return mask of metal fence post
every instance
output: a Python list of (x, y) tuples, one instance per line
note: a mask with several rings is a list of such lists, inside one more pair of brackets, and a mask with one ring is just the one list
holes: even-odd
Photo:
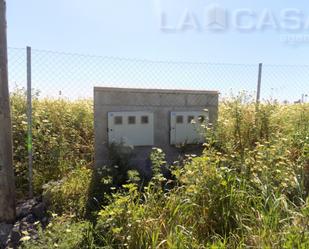
[(262, 73), (263, 64), (261, 62), (259, 65), (258, 77), (257, 92), (256, 102), (257, 104), (260, 103), (261, 89)]
[(29, 173), (29, 197), (33, 199), (33, 159), (32, 138), (32, 82), (31, 55), (31, 47), (27, 47), (27, 118), (28, 128), (27, 143), (28, 153)]

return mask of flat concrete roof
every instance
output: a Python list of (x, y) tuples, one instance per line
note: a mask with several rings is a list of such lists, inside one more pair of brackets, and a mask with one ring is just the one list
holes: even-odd
[(94, 87), (94, 91), (115, 92), (121, 92), (140, 93), (156, 93), (175, 94), (181, 93), (192, 94), (211, 94), (218, 95), (219, 93), (219, 91), (213, 90), (215, 91), (205, 90), (195, 90), (175, 89), (157, 89), (137, 88), (129, 88), (109, 87)]

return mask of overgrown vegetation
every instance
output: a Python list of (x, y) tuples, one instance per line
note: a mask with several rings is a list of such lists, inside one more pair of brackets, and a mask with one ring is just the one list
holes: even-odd
[(59, 214), (66, 214), (76, 216), (80, 218), (84, 217), (86, 213), (89, 190), (89, 186), (91, 179), (91, 170), (84, 167), (81, 167), (74, 170), (66, 177), (59, 181), (54, 182), (50, 182), (43, 186), (44, 191), (43, 192), (44, 200), (48, 205), (51, 212)]
[(22, 89), (14, 91), (11, 95), (11, 100), (14, 152), (14, 159), (16, 182), (19, 197), (23, 196), (27, 193), (28, 185), (28, 146), (32, 146), (34, 155), (33, 161), (34, 165), (34, 185), (35, 193), (39, 194), (42, 190), (42, 186), (50, 181), (55, 181), (60, 180), (77, 167), (81, 166), (90, 167), (93, 160), (93, 142), (94, 138), (93, 131), (93, 115), (92, 102), (83, 100), (72, 102), (64, 100), (50, 99), (39, 100), (36, 93), (33, 97), (33, 138), (32, 145), (27, 137), (26, 94)]
[(29, 249), (44, 249), (57, 248), (61, 249), (74, 248), (89, 248), (89, 245), (93, 244), (94, 239), (92, 236), (92, 226), (90, 222), (84, 221), (78, 221), (69, 216), (58, 217), (54, 214), (55, 218), (48, 226), (44, 232), (40, 229), (39, 233), (40, 239), (36, 241), (30, 241), (26, 239), (22, 247)]
[[(42, 144), (43, 150), (39, 150), (42, 155), (38, 155), (35, 162), (35, 172), (37, 192), (43, 183), (63, 179), (46, 187), (45, 192), (49, 194), (51, 202), (51, 211), (59, 215), (46, 230), (41, 232), (40, 238), (36, 241), (29, 241), (23, 245), (27, 248), (54, 248), (55, 244), (60, 248), (263, 248), (309, 248), (309, 104), (284, 105), (274, 102), (264, 103), (256, 106), (250, 97), (241, 95), (221, 102), (219, 119), (215, 130), (207, 129), (205, 148), (202, 156), (188, 155), (183, 163), (175, 165), (166, 165), (164, 152), (155, 148), (151, 156), (154, 176), (146, 186), (142, 184), (136, 172), (128, 171), (126, 175), (126, 184), (119, 186), (113, 173), (114, 169), (102, 168), (94, 185), (99, 186), (95, 195), (89, 195), (88, 187), (93, 180), (87, 167), (91, 162), (93, 150), (92, 145), (92, 111), (89, 102), (71, 102), (60, 100), (35, 100), (36, 126), (35, 144)], [(21, 148), (16, 147), (17, 183), (26, 183), (25, 172), (25, 128), (20, 121), (25, 121), (23, 101), (20, 94), (14, 94), (13, 99), (14, 129), (14, 139)], [(85, 209), (92, 199), (97, 199), (98, 206), (93, 210), (91, 224), (85, 219)], [(167, 166), (172, 173), (171, 179), (164, 179), (160, 169)]]

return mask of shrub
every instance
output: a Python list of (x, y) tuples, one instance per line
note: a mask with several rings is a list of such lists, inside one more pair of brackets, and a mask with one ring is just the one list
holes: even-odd
[[(143, 193), (138, 191), (138, 186), (133, 184), (126, 185), (127, 191), (113, 195), (112, 201), (100, 212), (96, 232), (101, 239), (100, 246), (111, 246), (115, 248), (206, 248), (224, 243), (229, 248), (243, 247), (264, 248), (268, 247), (275, 248), (284, 248), (281, 246), (296, 242), (295, 237), (298, 231), (302, 230), (302, 242), (305, 246), (309, 241), (307, 235), (308, 219), (301, 212), (307, 208), (298, 207), (289, 200), (285, 194), (279, 193), (275, 187), (263, 192), (252, 183), (253, 178), (247, 178), (243, 175), (239, 175), (236, 170), (219, 166), (221, 162), (217, 160), (213, 160), (208, 157), (198, 157), (187, 163), (185, 167), (174, 172), (178, 179), (178, 186), (166, 193), (155, 185), (150, 184)], [(258, 178), (261, 186), (267, 187), (270, 182), (269, 179)], [(298, 221), (299, 227), (293, 225), (301, 217), (301, 221)]]
[[(40, 99), (34, 94), (33, 99), (33, 169), (34, 176), (33, 177), (35, 193), (41, 193), (43, 185), (51, 181), (56, 181), (65, 176), (78, 166), (82, 162), (88, 165), (92, 165), (94, 152), (93, 145), (93, 115), (92, 100), (83, 100), (73, 101), (53, 99)], [(30, 145), (27, 139), (26, 95), (22, 89), (17, 89), (11, 95), (12, 116), (14, 151), (14, 160), (16, 179), (16, 183), (19, 196), (23, 196), (27, 190), (28, 186), (28, 154), (27, 150)]]
[(57, 182), (51, 182), (44, 186), (44, 191), (43, 195), (45, 200), (48, 202), (50, 211), (59, 214), (64, 214), (73, 215), (80, 218), (85, 216), (86, 211), (88, 199), (89, 188), (91, 180), (91, 170), (81, 166), (70, 173), (68, 176)]
[(44, 231), (41, 228), (39, 232), (39, 237), (37, 240), (27, 241), (23, 243), (22, 248), (29, 249), (51, 249), (55, 248), (64, 249), (75, 249), (92, 248), (93, 242), (94, 240), (92, 236), (92, 227), (90, 223), (85, 221), (75, 221), (69, 217), (65, 216), (56, 218), (52, 221)]
[[(101, 210), (95, 220), (95, 231), (81, 229), (86, 222), (67, 219), (53, 222), (53, 226), (42, 232), (38, 244), (32, 243), (33, 247), (44, 244), (51, 246), (52, 242), (62, 246), (82, 248), (102, 247), (109, 248), (307, 248), (309, 243), (309, 218), (308, 214), (309, 172), (308, 158), (309, 148), (309, 104), (289, 105), (282, 105), (275, 102), (263, 103), (257, 106), (250, 96), (242, 95), (231, 100), (225, 100), (220, 105), (220, 116), (215, 129), (207, 129), (207, 142), (202, 156), (189, 156), (173, 168), (170, 179), (162, 178), (161, 168), (172, 169), (166, 164), (164, 152), (159, 149), (153, 150), (151, 156), (154, 178), (147, 184), (129, 168), (130, 153), (123, 155), (111, 146), (113, 167), (103, 167), (92, 173), (97, 179), (93, 180), (87, 167), (92, 162), (92, 109), (84, 102), (71, 102), (60, 100), (34, 100), (36, 116), (34, 136), (35, 144), (47, 149), (37, 154), (35, 160), (36, 189), (49, 180), (62, 180), (47, 187), (45, 192), (51, 201), (51, 210), (60, 214), (70, 215), (81, 219), (85, 214), (87, 200), (91, 197), (96, 200)], [(22, 189), (26, 182), (26, 131), (24, 111), (24, 103), (20, 95), (13, 96), (14, 128), (15, 159), (18, 186)], [(72, 236), (76, 241), (60, 237), (60, 232), (67, 226), (77, 228)], [(93, 192), (90, 196), (87, 187), (91, 183)]]
[[(308, 231), (308, 204), (304, 200), (306, 196), (306, 190), (303, 185), (308, 159), (308, 130), (307, 117), (309, 117), (309, 106), (282, 106), (277, 103), (262, 104), (258, 107), (247, 99), (237, 99), (231, 102), (224, 102), (221, 106), (219, 123), (213, 134), (207, 134), (210, 139), (206, 145), (203, 156), (199, 157), (194, 156), (188, 157), (184, 164), (173, 171), (175, 177), (174, 188), (166, 193), (155, 177), (141, 193), (135, 184), (124, 185), (128, 191), (121, 191), (113, 195), (109, 205), (103, 208), (99, 214), (96, 232), (100, 238), (99, 245), (117, 248), (283, 248), (306, 248), (309, 242)], [(152, 155), (155, 175), (160, 175), (158, 170), (164, 161), (161, 151), (155, 150)]]

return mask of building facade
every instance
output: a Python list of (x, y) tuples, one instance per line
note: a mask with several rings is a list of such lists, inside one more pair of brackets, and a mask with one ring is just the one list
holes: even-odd
[(132, 159), (132, 165), (141, 172), (148, 163), (149, 155), (153, 147), (161, 148), (166, 154), (167, 159), (170, 163), (179, 156), (179, 145), (184, 144), (199, 144), (203, 142), (203, 137), (202, 132), (199, 127), (203, 127), (203, 123), (207, 124), (216, 122), (218, 114), (218, 99), (219, 93), (215, 91), (170, 90), (118, 88), (94, 87), (94, 119), (95, 141), (95, 165), (98, 167), (110, 164), (109, 147), (112, 144), (121, 144), (133, 148), (134, 155)]

